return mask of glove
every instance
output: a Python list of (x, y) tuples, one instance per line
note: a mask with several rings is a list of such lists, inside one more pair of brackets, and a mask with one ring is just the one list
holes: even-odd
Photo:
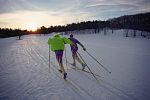
[(86, 51), (86, 49), (87, 48), (83, 47), (83, 50)]

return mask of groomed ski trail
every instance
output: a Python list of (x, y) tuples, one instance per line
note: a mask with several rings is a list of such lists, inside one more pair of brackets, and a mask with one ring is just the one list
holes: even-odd
[[(72, 100), (72, 98), (75, 100), (84, 100), (82, 99), (91, 100), (138, 100), (136, 99), (120, 89), (107, 82), (99, 77), (96, 77), (100, 80), (100, 84), (98, 84), (94, 78), (90, 74), (79, 71), (76, 71), (68, 67), (71, 65), (67, 65), (68, 69), (67, 71), (68, 75), (67, 81), (61, 78), (61, 74), (58, 72), (56, 59), (54, 54), (52, 52), (51, 61), (51, 71), (49, 74), (48, 59), (48, 46), (47, 41), (42, 41), (38, 40), (38, 37), (34, 36), (29, 36), (31, 37), (26, 37), (25, 36), (23, 40), (15, 41), (9, 46), (4, 49), (1, 49), (1, 53), (0, 57), (2, 60), (1, 62), (0, 79), (2, 82), (0, 85), (1, 90), (0, 91), (0, 99), (17, 100), (47, 100), (51, 99), (64, 100)], [(9, 64), (7, 62), (8, 60)], [(10, 38), (13, 39), (15, 38)], [(4, 53), (9, 53), (7, 54)]]
[[(101, 83), (97, 84), (97, 85), (101, 86), (97, 88), (100, 89), (102, 89), (100, 87), (104, 88), (106, 90), (110, 93), (120, 98), (120, 99), (127, 100), (137, 100), (137, 99), (127, 94), (127, 93), (120, 89), (114, 86), (109, 83), (108, 83), (105, 81), (101, 79), (100, 80), (100, 76), (98, 79), (99, 79)], [(83, 73), (81, 74), (87, 76), (85, 77), (91, 80), (91, 81), (96, 83), (98, 82), (94, 79), (92, 78), (94, 77), (89, 77), (92, 75), (83, 74)], [(37, 50), (38, 55), (46, 62), (50, 61), (49, 60), (45, 58), (46, 57), (40, 55)], [(42, 45), (39, 45), (37, 46), (36, 44), (36, 48), (38, 48), (38, 46), (41, 48), (44, 48), (42, 47), (44, 46), (40, 47)], [(51, 63), (54, 67), (58, 67), (54, 64), (53, 65), (51, 61)], [(54, 56), (56, 55), (51, 56), (53, 57), (54, 60), (56, 58)], [(86, 92), (88, 93), (86, 94), (90, 94), (87, 92), (88, 90), (85, 91), (83, 88), (83, 90)], [(41, 44), (40, 40), (39, 42), (38, 40), (39, 43), (37, 44)], [(71, 78), (68, 79), (73, 80)], [(82, 88), (81, 86), (80, 89)]]

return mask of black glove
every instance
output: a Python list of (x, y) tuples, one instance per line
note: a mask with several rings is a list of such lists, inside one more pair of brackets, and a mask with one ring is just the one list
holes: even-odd
[(87, 48), (83, 47), (83, 50), (86, 51), (86, 49)]

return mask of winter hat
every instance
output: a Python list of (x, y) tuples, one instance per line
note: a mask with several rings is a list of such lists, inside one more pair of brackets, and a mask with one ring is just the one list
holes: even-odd
[(73, 37), (73, 34), (70, 34), (70, 37)]
[(60, 37), (59, 33), (56, 33), (52, 36), (56, 37)]

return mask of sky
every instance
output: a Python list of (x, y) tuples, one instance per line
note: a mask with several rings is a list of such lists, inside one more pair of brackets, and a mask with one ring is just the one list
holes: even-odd
[(48, 27), (50, 26), (71, 24), (71, 23), (75, 22), (75, 23), (83, 21), (102, 20), (106, 20), (110, 18), (119, 17), (119, 16), (135, 14), (139, 13), (150, 12), (150, 0), (99, 0), (0, 0), (0, 28), (17, 28), (22, 29), (33, 30), (33, 31), (42, 26)]

